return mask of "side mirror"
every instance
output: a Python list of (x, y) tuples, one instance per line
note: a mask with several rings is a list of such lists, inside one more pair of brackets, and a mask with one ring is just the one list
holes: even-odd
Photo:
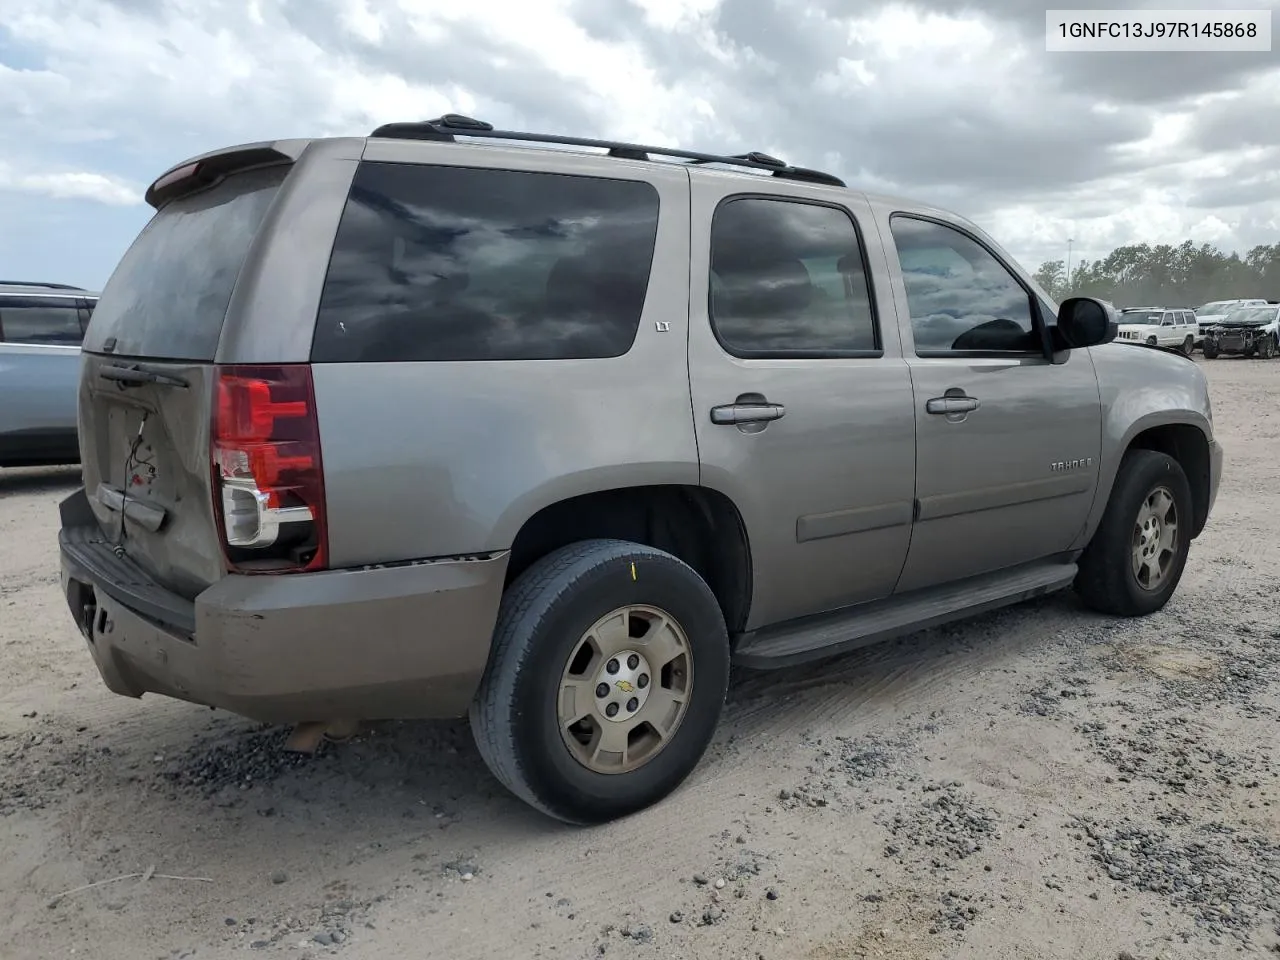
[(1068, 349), (1083, 348), (1112, 342), (1118, 334), (1118, 325), (1110, 308), (1100, 300), (1088, 297), (1071, 297), (1061, 303), (1058, 312), (1056, 329), (1063, 348)]

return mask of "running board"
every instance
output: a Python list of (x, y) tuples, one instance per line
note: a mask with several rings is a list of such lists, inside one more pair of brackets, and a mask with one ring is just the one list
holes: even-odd
[(827, 658), (904, 634), (916, 632), (1012, 604), (1071, 586), (1078, 568), (1074, 562), (1056, 560), (1017, 567), (899, 596), (894, 596), (832, 612), (793, 620), (740, 635), (734, 651), (733, 663), (753, 669), (774, 669)]

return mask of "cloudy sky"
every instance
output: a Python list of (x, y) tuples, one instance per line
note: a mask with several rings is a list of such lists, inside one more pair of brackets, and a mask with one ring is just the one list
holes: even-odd
[[(0, 276), (100, 286), (149, 214), (141, 193), (153, 176), (187, 156), (229, 143), (281, 137), (366, 133), (379, 123), (461, 111), (502, 126), (679, 145), (710, 151), (763, 150), (797, 164), (830, 169), (865, 189), (906, 194), (951, 207), (979, 221), (1029, 266), (1066, 256), (1067, 237), (1074, 237), (1076, 256), (1094, 257), (1127, 242), (1211, 242), (1231, 250), (1280, 241), (1280, 54), (1045, 53), (1044, 6), (1024, 0), (926, 0), (885, 3), (874, 0), (75, 0), (0, 0)], [(1140, 3), (1075, 1), (1069, 7), (1280, 7), (1280, 0)]]

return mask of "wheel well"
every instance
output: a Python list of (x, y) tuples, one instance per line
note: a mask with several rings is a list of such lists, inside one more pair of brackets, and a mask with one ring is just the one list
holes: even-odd
[(660, 485), (609, 490), (582, 495), (546, 506), (527, 520), (514, 539), (507, 574), (508, 585), (539, 558), (569, 543), (591, 538), (613, 538), (640, 543), (669, 552), (691, 566), (707, 582), (720, 604), (730, 634), (744, 629), (751, 601), (751, 561), (747, 535), (739, 511), (729, 498), (708, 488), (679, 485)]
[(1210, 456), (1208, 442), (1202, 431), (1191, 424), (1170, 424), (1150, 428), (1137, 435), (1130, 443), (1129, 449), (1146, 449), (1164, 453), (1174, 458), (1182, 467), (1190, 484), (1194, 512), (1192, 537), (1198, 536), (1207, 522), (1210, 490)]

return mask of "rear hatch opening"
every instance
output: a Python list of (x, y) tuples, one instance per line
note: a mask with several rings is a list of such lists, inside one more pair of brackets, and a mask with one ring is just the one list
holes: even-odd
[(164, 174), (146, 193), (158, 210), (125, 254), (102, 293), (86, 337), (80, 391), (80, 441), (86, 494), (106, 548), (126, 557), (166, 588), (190, 600), (229, 572), (284, 573), (323, 569), (328, 559), (323, 474), (311, 370), (308, 364), (220, 365), (214, 361), (229, 305), (244, 262), (292, 167), (291, 159), (268, 146), (255, 145), (196, 160)]

